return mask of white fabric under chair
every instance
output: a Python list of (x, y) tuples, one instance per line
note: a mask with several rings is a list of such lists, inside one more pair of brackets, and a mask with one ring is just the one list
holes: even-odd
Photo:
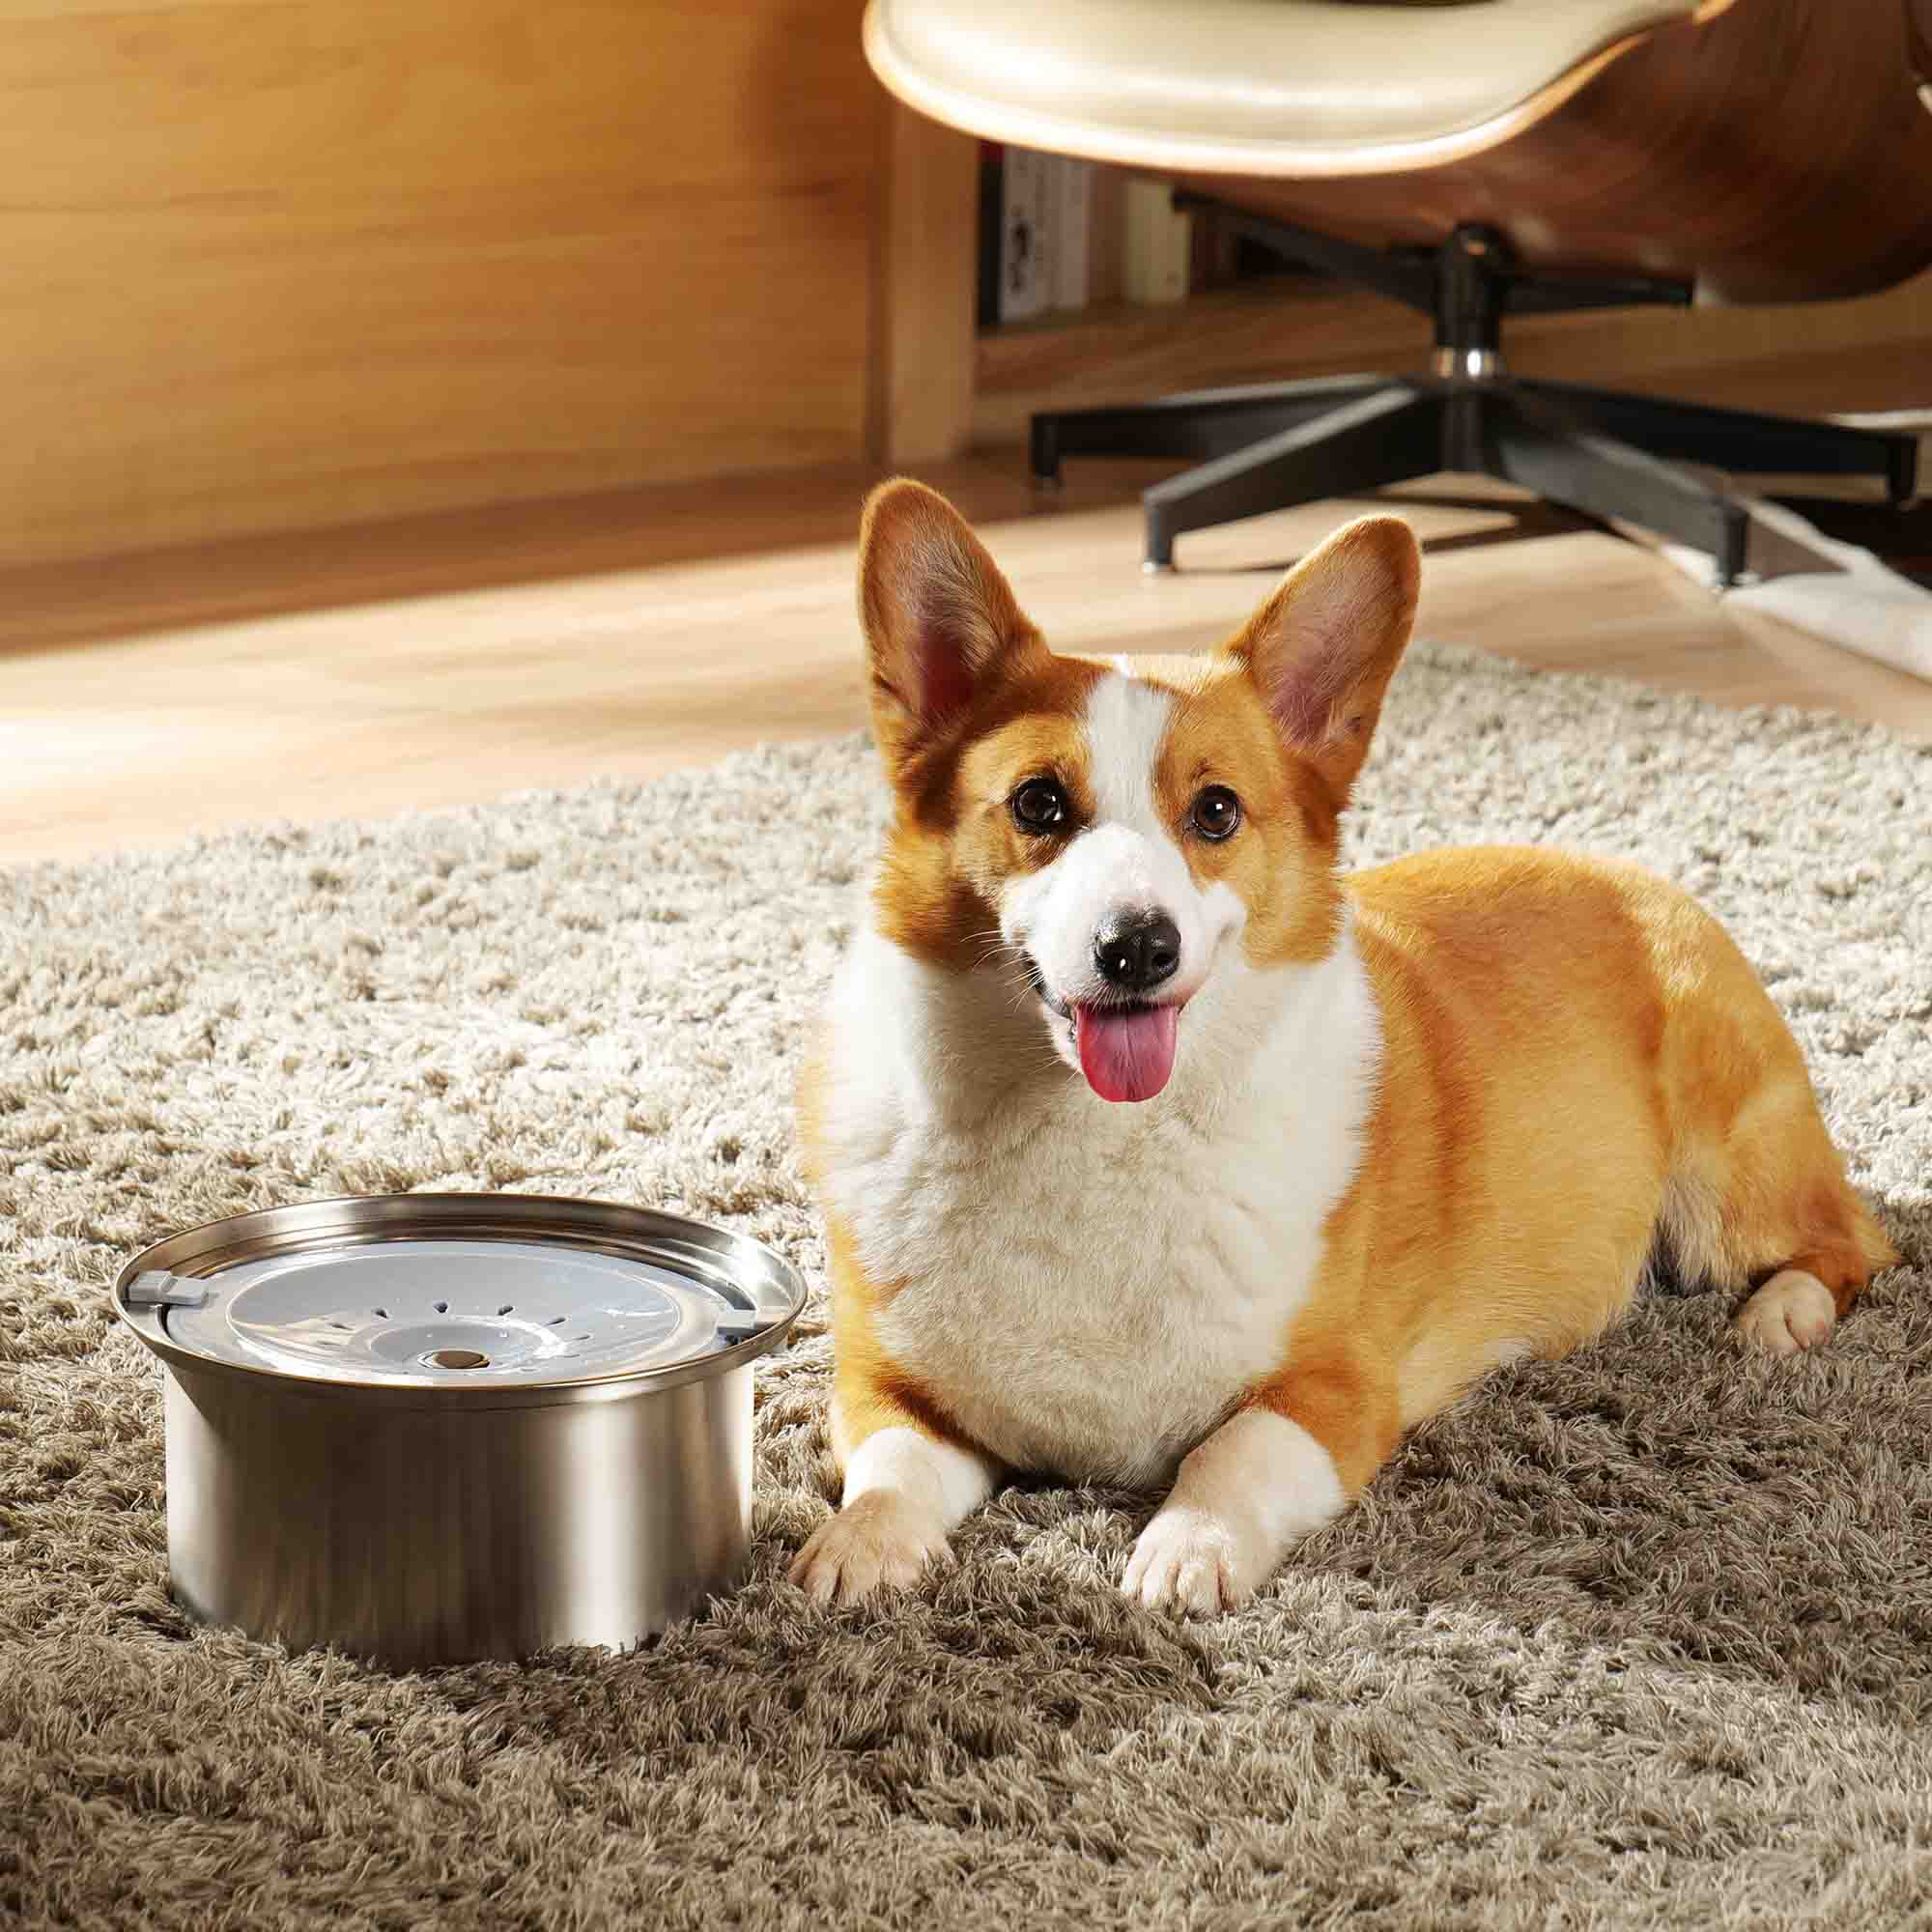
[[(1797, 513), (1773, 500), (1750, 501), (1753, 579), (1724, 593), (1728, 606), (1763, 613), (1831, 643), (1932, 682), (1932, 590), (1886, 567), (1870, 551), (1828, 537)], [(1921, 471), (1932, 469), (1932, 412), (1921, 410), (1841, 416), (1847, 424), (1877, 429), (1921, 431)], [(1715, 566), (1709, 554), (1686, 546), (1664, 545), (1662, 553), (1685, 574), (1705, 584), (1715, 584)]]

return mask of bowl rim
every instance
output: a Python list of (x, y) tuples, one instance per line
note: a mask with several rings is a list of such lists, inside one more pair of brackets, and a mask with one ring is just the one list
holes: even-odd
[[(107, 1293), (117, 1320), (178, 1376), (213, 1378), (280, 1398), (464, 1411), (623, 1400), (725, 1375), (780, 1346), (802, 1312), (808, 1290), (802, 1273), (775, 1250), (752, 1237), (664, 1210), (577, 1197), (491, 1191), (333, 1196), (228, 1215), (173, 1234), (140, 1251), (121, 1267)], [(681, 1361), (537, 1381), (490, 1384), (471, 1381), (360, 1382), (213, 1357), (182, 1345), (167, 1333), (163, 1308), (129, 1304), (127, 1290), (143, 1274), (161, 1271), (193, 1280), (252, 1260), (384, 1241), (456, 1238), (549, 1242), (650, 1262), (699, 1279), (724, 1280), (751, 1297), (760, 1313), (776, 1298), (776, 1311), (755, 1333), (724, 1349)]]

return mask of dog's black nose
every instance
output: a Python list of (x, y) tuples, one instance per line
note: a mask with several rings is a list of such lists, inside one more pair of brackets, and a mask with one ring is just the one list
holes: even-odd
[(1096, 935), (1094, 959), (1101, 976), (1110, 985), (1131, 993), (1147, 994), (1172, 977), (1179, 965), (1181, 939), (1176, 923), (1164, 914), (1138, 915)]

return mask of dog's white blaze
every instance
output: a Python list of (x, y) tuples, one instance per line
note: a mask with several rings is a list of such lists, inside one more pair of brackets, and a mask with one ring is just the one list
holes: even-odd
[(1083, 723), (1089, 749), (1091, 778), (1096, 797), (1096, 823), (1120, 823), (1147, 838), (1164, 842), (1179, 854), (1157, 815), (1153, 786), (1159, 753), (1173, 720), (1174, 695), (1122, 674), (1101, 679), (1090, 695)]
[[(1083, 722), (1095, 804), (1094, 821), (1049, 866), (1013, 883), (1001, 908), (1002, 936), (1034, 956), (1056, 997), (1066, 1003), (1095, 996), (1102, 990), (1093, 960), (1095, 934), (1103, 923), (1124, 910), (1158, 910), (1173, 918), (1181, 936), (1181, 961), (1171, 990), (1184, 999), (1206, 979), (1218, 945), (1244, 922), (1246, 909), (1233, 890), (1218, 882), (1204, 890), (1195, 883), (1176, 838), (1159, 816), (1154, 784), (1160, 752), (1173, 718), (1174, 695), (1123, 674), (1100, 679), (1090, 696)], [(1063, 1058), (1071, 1059), (1070, 1039), (1055, 1039)]]
[(1173, 1080), (1157, 1100), (1117, 1107), (1101, 1102), (1045, 1048), (1037, 1004), (1009, 978), (923, 967), (868, 926), (847, 956), (834, 1000), (825, 1121), (833, 1204), (851, 1230), (869, 1279), (897, 1286), (876, 1319), (880, 1344), (973, 1438), (1007, 1464), (1085, 1478), (1149, 1481), (1164, 1477), (1257, 1380), (1281, 1367), (1286, 1336), (1321, 1264), (1323, 1224), (1355, 1177), (1380, 1053), (1379, 1014), (1349, 925), (1332, 953), (1315, 965), (1257, 971), (1230, 948), (1187, 1009)]

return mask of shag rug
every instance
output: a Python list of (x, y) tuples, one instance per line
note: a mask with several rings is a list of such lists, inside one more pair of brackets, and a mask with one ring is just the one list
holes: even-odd
[(1131, 1607), (1114, 1585), (1153, 1496), (1041, 1486), (1004, 1492), (958, 1534), (959, 1566), (907, 1596), (842, 1613), (812, 1610), (782, 1572), (836, 1492), (821, 1419), (830, 1347), (816, 1319), (759, 1376), (756, 1572), (744, 1590), (648, 1648), (403, 1677), (194, 1627), (167, 1595), (157, 1373), (109, 1323), (102, 1287), (133, 1248), (184, 1224), (306, 1196), (439, 1186), (570, 1192), (667, 1206), (747, 1230), (818, 1271), (822, 1254), (796, 1163), (787, 1094), (808, 1013), (848, 931), (876, 807), (861, 743), (768, 750), (641, 788), (603, 787), (389, 823), (268, 829), (148, 857), (0, 875), (0, 1918), (38, 1927), (1191, 1926), (1879, 1926), (1925, 1919), (1932, 1863), (1932, 748), (1810, 715), (1732, 712), (1425, 645), (1400, 674), (1353, 824), (1358, 858), (1490, 838), (1637, 855), (1703, 895), (1744, 942), (1807, 1047), (1831, 1122), (1907, 1255), (1815, 1358), (1744, 1359), (1717, 1298), (1657, 1293), (1613, 1336), (1563, 1362), (1505, 1370), (1410, 1440), (1360, 1507), (1308, 1545), (1241, 1613), (1189, 1626)]

